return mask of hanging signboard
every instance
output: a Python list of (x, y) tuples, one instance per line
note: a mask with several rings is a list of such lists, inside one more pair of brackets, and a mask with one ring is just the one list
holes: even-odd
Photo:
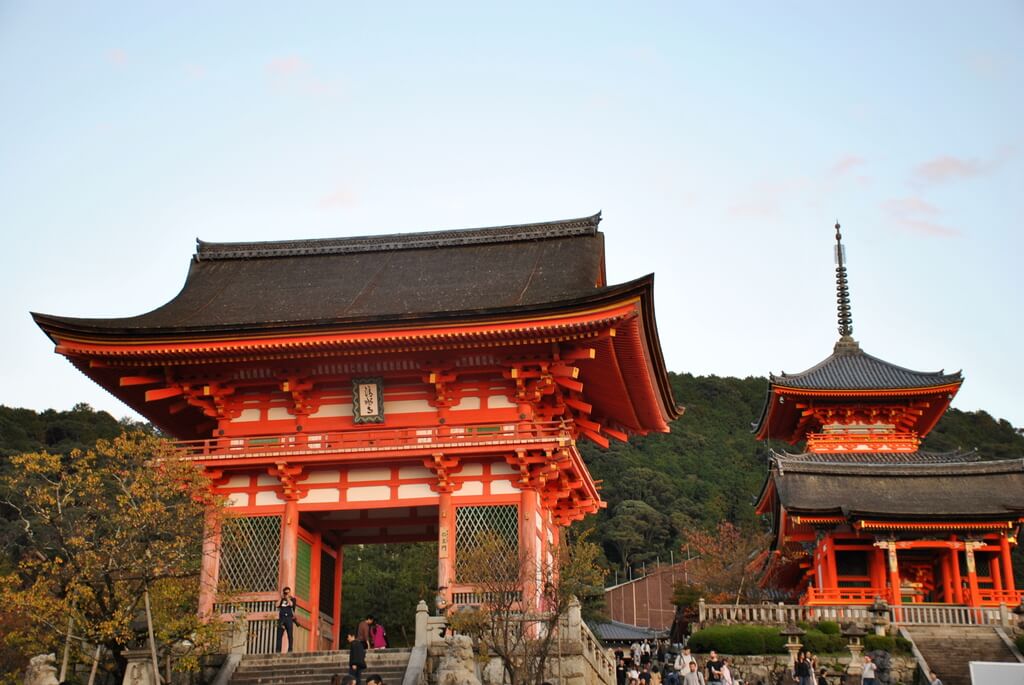
[(359, 378), (353, 379), (352, 395), (353, 399), (353, 420), (355, 424), (372, 423), (384, 423), (383, 380), (379, 378)]

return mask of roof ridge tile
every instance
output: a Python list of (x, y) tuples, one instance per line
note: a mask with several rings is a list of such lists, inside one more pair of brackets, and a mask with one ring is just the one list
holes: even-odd
[(601, 212), (588, 217), (536, 223), (489, 227), (349, 237), (255, 242), (207, 242), (197, 239), (195, 261), (267, 258), (314, 255), (327, 255), (460, 246), (542, 240), (563, 237), (594, 235), (601, 220)]

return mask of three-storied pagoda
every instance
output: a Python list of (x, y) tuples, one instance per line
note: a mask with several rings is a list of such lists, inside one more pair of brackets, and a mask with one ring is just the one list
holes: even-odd
[(1019, 603), (1022, 594), (1015, 587), (1010, 553), (1024, 515), (1024, 459), (985, 461), (975, 452), (930, 453), (919, 450), (920, 443), (941, 418), (963, 381), (961, 373), (919, 372), (897, 366), (865, 353), (854, 339), (841, 227), (836, 223), (837, 288), (840, 338), (831, 356), (803, 373), (771, 375), (766, 404), (755, 429), (757, 439), (806, 443), (803, 453), (771, 452), (770, 472), (758, 500), (757, 513), (771, 517), (773, 538), (761, 585), (807, 604), (867, 604), (878, 596), (895, 605), (906, 603), (938, 603), (977, 606)]
[[(204, 468), (235, 512), (204, 556), (201, 612), (214, 611), (217, 587), (226, 588), (256, 616), (253, 651), (269, 651), (273, 633), (272, 604), (281, 586), (291, 586), (298, 600), (297, 649), (338, 648), (343, 546), (362, 543), (437, 540), (440, 599), (450, 604), (474, 603), (472, 578), (460, 577), (459, 554), (483, 530), (499, 534), (540, 568), (551, 568), (560, 528), (604, 506), (597, 487), (582, 460), (575, 441), (583, 437), (605, 446), (632, 433), (664, 431), (679, 414), (668, 383), (654, 319), (652, 275), (619, 285), (606, 284), (604, 242), (595, 217), (515, 226), (368, 237), (258, 243), (199, 243), (183, 289), (172, 301), (144, 315), (117, 319), (80, 319), (34, 314), (37, 323), (78, 369), (181, 442), (184, 455)], [(521, 588), (525, 608), (539, 595), (540, 571)]]

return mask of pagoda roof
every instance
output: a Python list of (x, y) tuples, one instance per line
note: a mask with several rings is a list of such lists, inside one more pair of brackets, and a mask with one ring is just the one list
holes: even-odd
[(601, 295), (606, 289), (603, 236), (598, 230), (601, 213), (577, 219), (484, 228), (344, 238), (265, 242), (221, 243), (198, 241), (185, 284), (179, 294), (165, 305), (139, 316), (116, 318), (74, 318), (32, 313), (37, 323), (47, 331), (121, 337), (156, 337), (186, 333), (294, 329), (385, 321), (445, 319), (468, 315), (536, 310)]
[(772, 498), (791, 515), (819, 516), (838, 515), (851, 520), (869, 518), (888, 520), (969, 520), (1017, 518), (1024, 514), (1024, 459), (984, 461), (973, 451), (968, 452), (892, 454), (795, 454), (772, 452), (770, 473), (762, 492), (758, 509), (763, 512), (768, 500)]
[(863, 351), (855, 341), (841, 341), (835, 347), (834, 353), (818, 364), (802, 372), (791, 374), (770, 375), (770, 384), (788, 388), (812, 390), (857, 391), (914, 389), (939, 387), (962, 382), (961, 372), (946, 374), (943, 370), (932, 372), (916, 371), (887, 362)]
[(921, 372), (896, 365), (864, 352), (852, 338), (844, 337), (836, 344), (832, 355), (816, 365), (799, 373), (770, 374), (768, 392), (760, 417), (752, 426), (757, 439), (777, 438), (795, 444), (805, 437), (808, 427), (801, 423), (801, 414), (796, 402), (784, 402), (785, 396), (811, 398), (818, 402), (832, 402), (836, 403), (873, 401), (909, 404), (916, 399), (924, 399), (928, 402), (917, 416), (913, 429), (922, 440), (939, 420), (964, 379), (960, 371), (948, 374), (943, 371)]

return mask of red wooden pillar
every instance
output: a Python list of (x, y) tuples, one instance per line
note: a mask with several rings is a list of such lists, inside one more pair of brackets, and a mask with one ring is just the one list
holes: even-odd
[(828, 534), (825, 538), (825, 549), (826, 589), (832, 590), (833, 596), (838, 596), (839, 581), (836, 560), (835, 543), (835, 539), (832, 534)]
[(980, 598), (973, 544), (970, 542), (965, 542), (965, 551), (967, 567), (970, 596), (969, 606), (975, 607), (980, 606)]
[(438, 508), (438, 592), (450, 607), (452, 600), (452, 586), (456, 580), (455, 575), (454, 553), (455, 533), (455, 513), (452, 504), (452, 496), (450, 491), (443, 490), (439, 493)]
[(989, 554), (989, 560), (990, 576), (992, 579), (993, 589), (998, 592), (1002, 592), (1005, 588), (1003, 584), (1000, 560), (998, 554)]
[(1013, 573), (1010, 545), (1008, 535), (1004, 533), (1000, 535), (1000, 562), (1002, 566), (1003, 575), (1005, 590), (1012, 593), (1016, 591)]
[(221, 537), (221, 521), (213, 516), (208, 516), (205, 523), (200, 574), (200, 583), (198, 603), (198, 614), (204, 620), (208, 619), (213, 613), (216, 599), (219, 576)]
[(299, 525), (299, 519), (298, 504), (296, 499), (289, 497), (285, 503), (281, 526), (281, 542), (279, 560), (279, 590), (285, 587), (291, 588), (294, 596), (296, 580), (296, 567)]
[(322, 544), (322, 535), (321, 531), (315, 531), (311, 552), (310, 569), (310, 589), (309, 593), (310, 613), (310, 631), (308, 651), (319, 651), (320, 627), (320, 587)]
[[(952, 572), (952, 577), (954, 593), (954, 601), (958, 604), (965, 604), (963, 593), (963, 583), (960, 570), (959, 553), (957, 548), (954, 547), (949, 550), (950, 554), (950, 564)], [(955, 543), (956, 539), (954, 535), (952, 539)]]
[(543, 609), (538, 604), (538, 592), (537, 577), (541, 570), (538, 560), (537, 531), (536, 521), (538, 516), (538, 496), (536, 490), (525, 488), (520, 493), (520, 519), (519, 531), (520, 547), (519, 552), (525, 565), (524, 572), (524, 583), (522, 590), (524, 603), (527, 611), (538, 611)]
[(869, 569), (872, 588), (879, 589), (881, 596), (885, 596), (886, 581), (885, 560), (885, 554), (882, 549), (877, 548), (867, 553), (869, 557)]
[(341, 634), (342, 622), (341, 618), (342, 602), (342, 588), (344, 556), (343, 546), (339, 544), (336, 549), (336, 558), (334, 578), (334, 585), (335, 591), (333, 607), (333, 632), (332, 636), (334, 649), (341, 649), (343, 642), (343, 637)]
[(889, 578), (891, 598), (890, 602), (894, 605), (898, 605), (902, 604), (902, 600), (900, 578), (898, 564), (897, 548), (893, 542), (888, 547), (888, 554)]
[(943, 601), (948, 604), (955, 604), (955, 595), (953, 587), (951, 554), (951, 550), (940, 551), (941, 576), (943, 591)]

